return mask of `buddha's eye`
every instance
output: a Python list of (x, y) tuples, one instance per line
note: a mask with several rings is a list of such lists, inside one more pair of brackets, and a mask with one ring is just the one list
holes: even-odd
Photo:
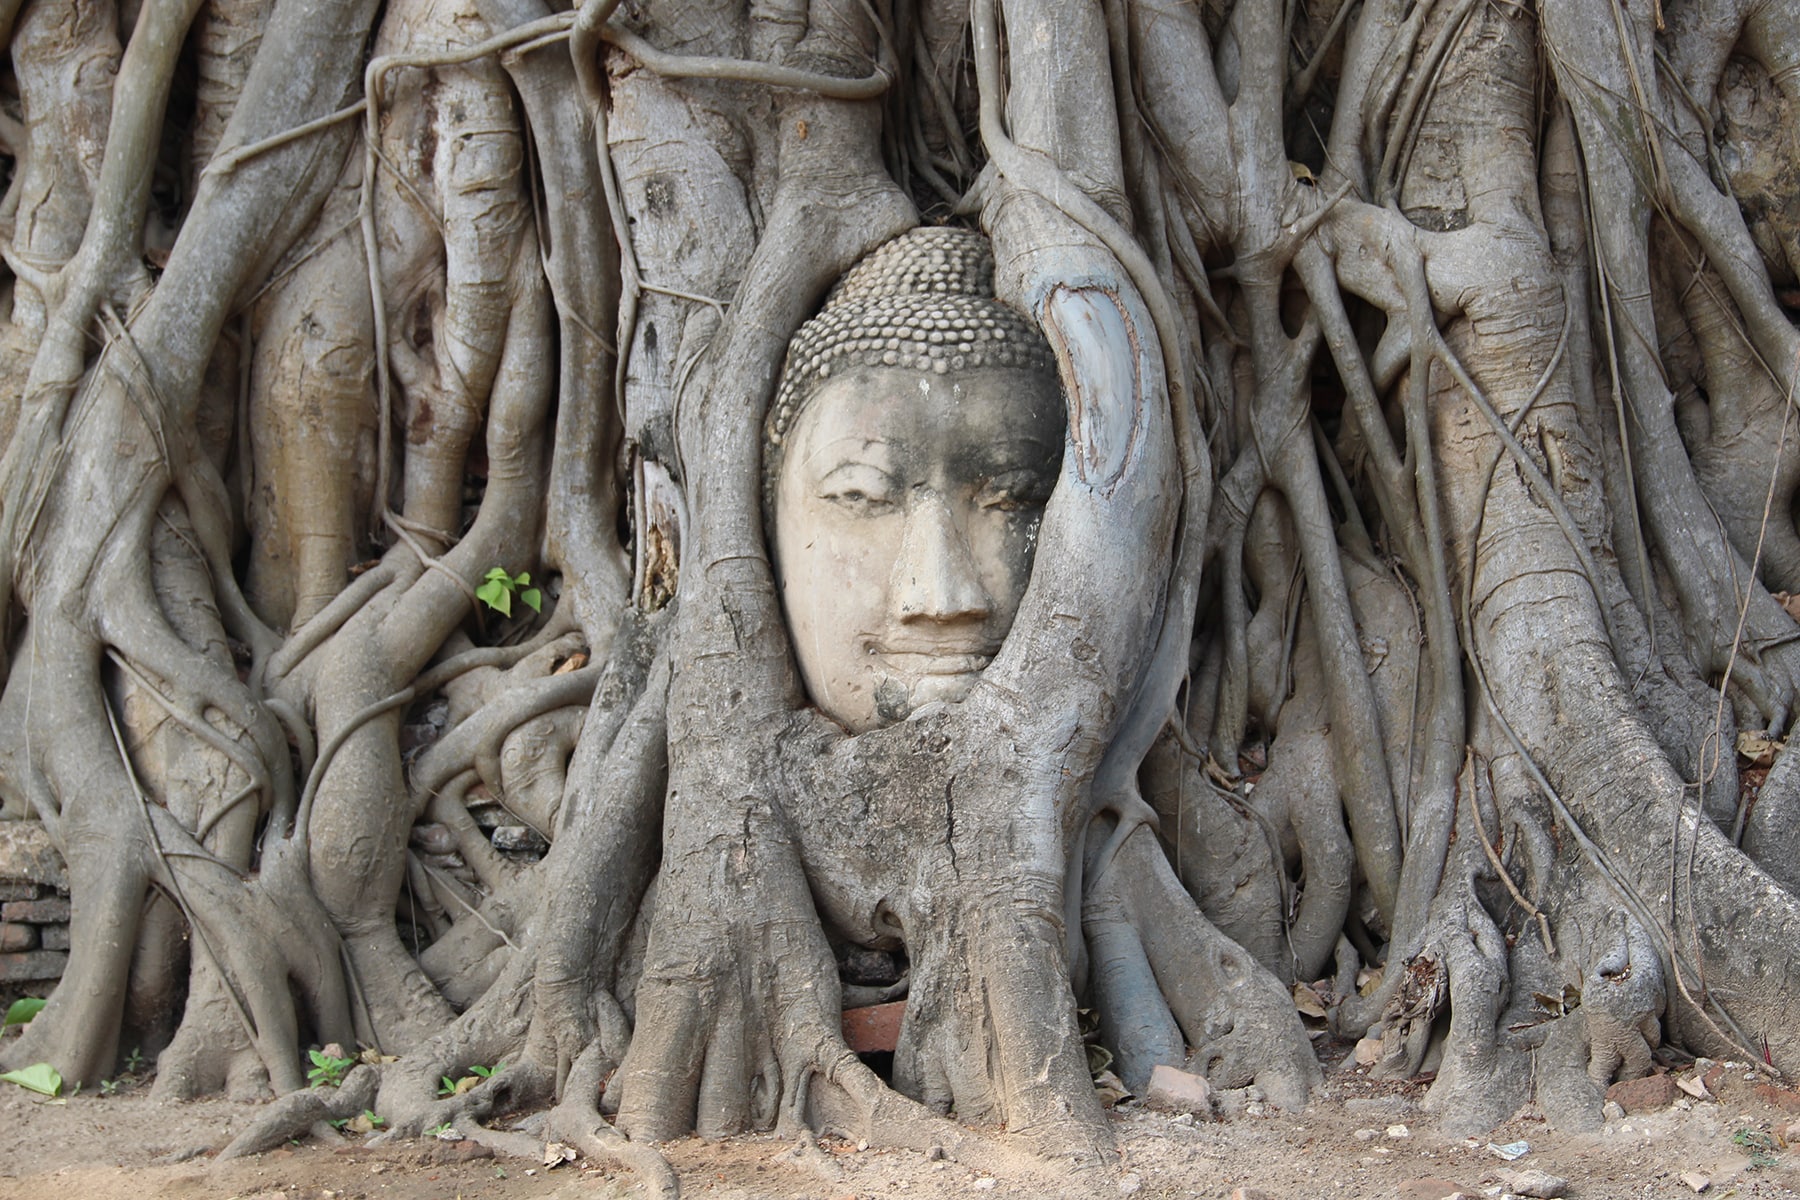
[(1053, 478), (1047, 478), (1043, 472), (1023, 469), (999, 473), (985, 480), (975, 494), (975, 502), (983, 509), (1008, 513), (1041, 509), (1048, 500), (1053, 484)]
[(870, 509), (892, 507), (892, 501), (883, 496), (873, 495), (861, 489), (848, 488), (825, 493), (822, 498), (842, 506), (855, 509)]
[(871, 515), (894, 508), (894, 484), (884, 471), (862, 463), (842, 464), (828, 473), (820, 482), (818, 493), (820, 499), (854, 512)]

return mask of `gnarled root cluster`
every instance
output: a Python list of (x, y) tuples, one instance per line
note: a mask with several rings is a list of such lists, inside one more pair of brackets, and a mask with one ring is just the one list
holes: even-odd
[[(1604, 1088), (1676, 1054), (1765, 1050), (1777, 1070), (1800, 1063), (1797, 693), (1800, 463), (1795, 5), (1329, 4), (1005, 1), (758, 5), (699, 24), (686, 3), (403, 2), (280, 0), (146, 8), (125, 33), (105, 0), (38, 1), (7, 20), (20, 112), (0, 117), (13, 172), (3, 219), (12, 311), (0, 330), (0, 598), (8, 615), (0, 725), (2, 815), (44, 823), (74, 880), (73, 952), (61, 988), (0, 1064), (52, 1063), (69, 1083), (106, 1078), (127, 1045), (156, 1055), (163, 1094), (288, 1095), (238, 1150), (374, 1104), (398, 1135), (449, 1125), (512, 1152), (499, 1115), (551, 1104), (546, 1135), (675, 1189), (649, 1142), (767, 1127), (939, 1150), (973, 1163), (1103, 1163), (1110, 1143), (1079, 1010), (1129, 1089), (1167, 1065), (1297, 1108), (1321, 1074), (1293, 989), (1326, 1001), (1330, 1030), (1375, 1048), (1379, 1075), (1436, 1074), (1427, 1101), (1453, 1128), (1487, 1129), (1529, 1102), (1569, 1129), (1596, 1123)], [(797, 675), (765, 541), (760, 433), (789, 339), (853, 262), (916, 224), (956, 220), (992, 238), (996, 293), (1043, 328), (1063, 383), (1069, 432), (1019, 613), (968, 697), (854, 736), (812, 707)], [(907, 1006), (886, 1079), (845, 1044), (842, 1009), (874, 996), (839, 967), (861, 955), (888, 966), (878, 996)], [(338, 1093), (307, 1092), (306, 1048), (327, 1043), (373, 1051)]]

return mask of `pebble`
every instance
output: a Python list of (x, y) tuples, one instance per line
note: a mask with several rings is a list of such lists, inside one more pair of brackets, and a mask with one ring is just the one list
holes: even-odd
[(1159, 1063), (1153, 1068), (1145, 1095), (1145, 1103), (1151, 1106), (1185, 1112), (1209, 1113), (1212, 1101), (1212, 1089), (1204, 1077), (1176, 1069)]
[(1697, 1171), (1688, 1171), (1680, 1175), (1680, 1181), (1695, 1193), (1702, 1193), (1708, 1190), (1712, 1184), (1709, 1177)]
[(1624, 1108), (1615, 1101), (1607, 1100), (1602, 1107), (1602, 1113), (1605, 1120), (1610, 1121), (1622, 1119), (1626, 1114)]
[(1380, 1135), (1378, 1131), (1370, 1128), (1363, 1128), (1355, 1131), (1354, 1135), (1355, 1139), (1362, 1142), (1372, 1141)]
[(985, 1177), (977, 1179), (973, 1182), (972, 1187), (975, 1190), (992, 1190), (996, 1185), (996, 1180), (992, 1177)]
[(1570, 1180), (1533, 1168), (1518, 1171), (1500, 1170), (1497, 1175), (1510, 1192), (1537, 1200), (1555, 1200), (1568, 1190)]
[(1143, 1187), (1143, 1180), (1141, 1175), (1134, 1173), (1124, 1175), (1118, 1181), (1117, 1186), (1120, 1193), (1124, 1195), (1130, 1195), (1136, 1193)]
[(1405, 1124), (1393, 1124), (1386, 1128), (1386, 1136), (1391, 1139), (1404, 1139), (1410, 1137), (1410, 1131)]

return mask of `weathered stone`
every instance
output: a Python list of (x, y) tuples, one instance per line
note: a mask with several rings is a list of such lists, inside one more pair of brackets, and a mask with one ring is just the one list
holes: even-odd
[(541, 855), (548, 851), (548, 842), (534, 830), (522, 825), (503, 825), (494, 828), (491, 839), (495, 849), (505, 852)]
[(1696, 1193), (1703, 1193), (1711, 1187), (1711, 1179), (1706, 1175), (1696, 1171), (1689, 1171), (1683, 1173), (1679, 1178), (1682, 1183)]
[(892, 1051), (896, 1048), (901, 1021), (905, 1010), (904, 1000), (888, 1003), (845, 1010), (842, 1015), (842, 1028), (845, 1039), (851, 1049), (860, 1053)]
[(0, 923), (0, 953), (12, 953), (36, 948), (38, 940), (37, 927), (28, 924)]
[(1178, 1111), (1207, 1113), (1211, 1107), (1211, 1088), (1205, 1078), (1158, 1063), (1153, 1069), (1145, 1096), (1145, 1102), (1151, 1106)]
[(1501, 1182), (1510, 1193), (1541, 1200), (1556, 1200), (1568, 1190), (1570, 1181), (1566, 1178), (1554, 1175), (1539, 1169), (1530, 1168), (1522, 1170), (1501, 1170), (1497, 1173)]
[(26, 881), (0, 878), (0, 901), (28, 900), (37, 898), (41, 893), (41, 885)]
[(39, 927), (39, 940), (42, 950), (68, 950), (70, 946), (69, 926), (65, 923), (58, 923)]
[(1670, 1106), (1678, 1095), (1678, 1089), (1672, 1077), (1665, 1073), (1613, 1084), (1607, 1089), (1606, 1098), (1619, 1104), (1628, 1115), (1660, 1111)]
[(0, 905), (0, 920), (42, 925), (69, 921), (71, 917), (71, 905), (69, 899), (62, 897), (47, 897), (34, 900), (10, 901)]
[(1233, 1189), (1228, 1200), (1273, 1200), (1271, 1194), (1261, 1189), (1252, 1187), (1239, 1187)]
[(1712, 1098), (1700, 1077), (1697, 1075), (1680, 1077), (1676, 1079), (1677, 1086), (1690, 1097), (1703, 1100)]
[(68, 881), (66, 870), (60, 855), (51, 842), (48, 833), (39, 821), (0, 821), (0, 880), (28, 882), (67, 891)]
[(0, 983), (32, 982), (59, 979), (67, 966), (68, 954), (64, 952), (42, 950), (0, 954)]
[(495, 1154), (491, 1148), (471, 1140), (451, 1142), (434, 1139), (419, 1153), (420, 1165), (432, 1165), (462, 1163), (493, 1158)]

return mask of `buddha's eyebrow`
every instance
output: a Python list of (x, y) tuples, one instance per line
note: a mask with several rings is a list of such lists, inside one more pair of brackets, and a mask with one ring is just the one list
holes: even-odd
[(845, 435), (830, 440), (816, 447), (800, 461), (808, 469), (816, 469), (821, 461), (829, 462), (828, 470), (834, 470), (841, 466), (859, 464), (887, 473), (891, 469), (892, 451), (888, 442), (881, 438), (870, 438), (858, 435)]

